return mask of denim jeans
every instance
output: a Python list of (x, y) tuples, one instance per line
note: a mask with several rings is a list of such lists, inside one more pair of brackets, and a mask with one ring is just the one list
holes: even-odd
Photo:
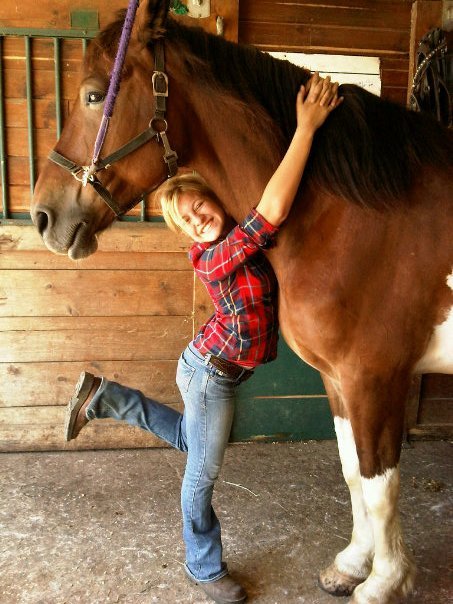
[(176, 378), (185, 406), (183, 415), (168, 406), (146, 397), (141, 392), (104, 379), (88, 407), (86, 414), (89, 419), (111, 418), (123, 421), (151, 432), (177, 449), (187, 453), (187, 459), (181, 494), (183, 521), (183, 536), (186, 548), (186, 572), (199, 582), (210, 582), (228, 574), (226, 565), (222, 560), (221, 530), (219, 521), (211, 505), (214, 485), (222, 464), (231, 429), (234, 412), (235, 387), (240, 383), (242, 375), (235, 380), (226, 376), (207, 361), (190, 343), (179, 359)]

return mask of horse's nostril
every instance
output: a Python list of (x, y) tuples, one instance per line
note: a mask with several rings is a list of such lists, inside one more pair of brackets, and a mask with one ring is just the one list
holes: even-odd
[(42, 237), (48, 226), (49, 222), (49, 218), (48, 214), (44, 211), (39, 211), (35, 213), (34, 217), (34, 221), (38, 230)]

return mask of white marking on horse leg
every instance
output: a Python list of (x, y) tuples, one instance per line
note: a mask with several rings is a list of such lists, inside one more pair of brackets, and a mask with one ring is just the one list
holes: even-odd
[(340, 572), (353, 577), (364, 579), (370, 574), (374, 552), (374, 542), (372, 526), (368, 514), (363, 497), (359, 463), (351, 423), (346, 419), (335, 417), (334, 421), (343, 473), (346, 482), (350, 491), (353, 519), (353, 528), (351, 541), (347, 548), (340, 552), (335, 559), (335, 565)]
[(373, 527), (375, 546), (375, 554), (371, 573), (367, 580), (355, 589), (352, 601), (356, 604), (390, 604), (394, 602), (398, 602), (412, 590), (415, 573), (415, 566), (404, 545), (401, 532), (398, 509), (399, 485), (399, 467), (386, 470), (383, 474), (370, 479), (362, 477), (362, 488), (365, 501)]
[[(427, 348), (423, 356), (418, 362), (415, 368), (416, 373), (440, 373), (453, 374), (453, 305), (449, 310), (444, 321), (439, 325), (435, 327)], [(449, 288), (453, 290), (453, 271), (447, 278), (446, 282)]]

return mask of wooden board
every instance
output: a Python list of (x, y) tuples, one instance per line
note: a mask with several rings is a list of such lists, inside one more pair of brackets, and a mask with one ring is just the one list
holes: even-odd
[(187, 257), (188, 240), (169, 231), (164, 224), (136, 224), (118, 223), (99, 237), (99, 252), (86, 260), (75, 262), (47, 251), (34, 226), (0, 225), (0, 451), (43, 450), (163, 446), (162, 442), (138, 430), (110, 422), (100, 422), (87, 430), (79, 440), (68, 445), (63, 440), (64, 408), (81, 371), (85, 370), (140, 389), (160, 402), (181, 408), (181, 400), (175, 382), (176, 360), (193, 335), (194, 308), (197, 304), (193, 272)]
[[(132, 426), (112, 420), (99, 420), (90, 424), (77, 439), (68, 443), (63, 440), (64, 407), (50, 407), (19, 408), (0, 409), (0, 451), (36, 451), (98, 449), (132, 448), (166, 446), (164, 442), (151, 434)], [(176, 409), (181, 410), (181, 406), (177, 405)]]
[(107, 270), (0, 270), (0, 317), (50, 317), (73, 316), (99, 317), (104, 315), (107, 302), (110, 315), (118, 317), (123, 316), (178, 315), (183, 316), (191, 306), (192, 300), (193, 271), (163, 271)]
[(21, 407), (37, 407), (65, 405), (71, 395), (81, 371), (87, 371), (97, 375), (101, 374), (110, 380), (119, 382), (141, 390), (151, 397), (161, 402), (175, 404), (180, 402), (180, 395), (175, 383), (176, 360), (166, 360), (130, 361), (126, 360), (112, 361), (97, 360), (89, 362), (84, 361), (54, 362), (27, 362), (0, 363), (0, 408)]

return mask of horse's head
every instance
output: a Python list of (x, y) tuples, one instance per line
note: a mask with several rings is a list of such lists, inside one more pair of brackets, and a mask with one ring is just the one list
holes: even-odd
[[(84, 60), (82, 78), (78, 96), (55, 149), (58, 163), (49, 161), (41, 173), (37, 182), (31, 210), (33, 220), (49, 249), (54, 252), (68, 254), (73, 260), (87, 256), (97, 250), (96, 234), (111, 224), (116, 216), (92, 185), (81, 182), (83, 168), (79, 172), (75, 166), (82, 168), (91, 164), (96, 136), (101, 122), (106, 95), (122, 24), (121, 19), (106, 29), (90, 44)], [(151, 0), (140, 3), (122, 73), (120, 90), (116, 98), (114, 109), (100, 157), (101, 162), (149, 127), (151, 118), (155, 115), (156, 103), (151, 84), (153, 65), (151, 54), (153, 42), (163, 36), (169, 0)], [(164, 180), (167, 173), (167, 167), (163, 159), (164, 149), (157, 137), (153, 137), (143, 145), (127, 153), (109, 167), (98, 172), (96, 176), (104, 190), (119, 204), (118, 213), (125, 210), (131, 201)], [(169, 139), (177, 128), (175, 122), (178, 112), (176, 108), (167, 114)], [(155, 121), (152, 126), (159, 131), (164, 123)], [(173, 136), (172, 144), (180, 142), (178, 137)], [(65, 167), (61, 157), (69, 160)]]

